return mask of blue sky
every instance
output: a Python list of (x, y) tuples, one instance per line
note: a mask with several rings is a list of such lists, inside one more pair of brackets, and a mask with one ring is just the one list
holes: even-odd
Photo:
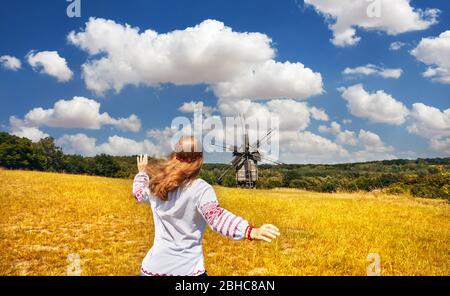
[[(84, 32), (90, 17), (112, 21), (119, 26), (127, 24), (143, 31), (150, 29), (161, 34), (196, 26), (209, 19), (216, 20), (236, 33), (255, 32), (263, 34), (272, 40), (267, 46), (274, 51), (273, 61), (281, 63), (300, 63), (321, 77), (321, 91), (310, 91), (303, 95), (305, 90), (282, 91), (279, 96), (269, 90), (266, 97), (263, 90), (255, 90), (260, 97), (249, 100), (252, 104), (276, 115), (293, 114), (286, 125), (290, 127), (280, 132), (281, 160), (293, 163), (327, 163), (396, 158), (437, 157), (450, 157), (450, 110), (450, 88), (449, 77), (450, 37), (440, 35), (450, 29), (450, 3), (444, 0), (416, 1), (398, 0), (407, 13), (417, 13), (420, 19), (404, 20), (408, 24), (390, 20), (398, 18), (387, 4), (383, 4), (378, 23), (364, 27), (362, 19), (345, 20), (333, 4), (321, 7), (311, 0), (309, 6), (302, 1), (133, 1), (81, 0), (81, 17), (69, 18), (66, 13), (68, 2), (63, 0), (31, 1), (2, 1), (0, 13), (0, 53), (2, 64), (0, 71), (0, 129), (36, 140), (36, 131), (54, 137), (66, 152), (90, 155), (102, 152), (120, 155), (144, 152), (156, 154), (164, 152), (165, 143), (162, 134), (175, 116), (191, 116), (178, 110), (186, 102), (200, 102), (215, 109), (213, 115), (226, 115), (219, 103), (236, 105), (233, 100), (248, 100), (244, 93), (240, 98), (224, 99), (214, 88), (216, 84), (206, 81), (192, 84), (163, 82), (158, 85), (133, 84), (125, 79), (123, 88), (117, 92), (109, 88), (100, 93), (87, 84), (82, 65), (112, 53), (104, 52), (99, 55), (91, 54), (84, 48), (93, 45), (78, 38), (78, 45), (68, 41), (68, 35), (72, 30), (76, 34)], [(100, 104), (100, 113), (107, 113), (109, 118), (83, 126), (83, 115), (64, 118), (64, 114), (54, 118), (37, 118), (37, 111), (26, 118), (27, 113), (37, 108), (50, 109), (60, 100), (71, 100), (75, 97), (81, 97)], [(344, 23), (351, 21), (349, 28), (355, 28), (359, 41), (348, 37), (340, 44), (331, 41), (335, 33), (328, 25), (340, 20)], [(52, 76), (42, 63), (59, 63), (65, 58), (66, 67)], [(375, 69), (379, 73), (387, 69), (401, 70), (401, 77), (384, 77), (379, 74), (361, 74)], [(130, 127), (118, 119), (128, 119), (132, 113), (140, 119), (140, 127)], [(312, 106), (325, 112), (327, 118), (315, 119), (311, 112)], [(308, 81), (297, 68), (289, 79)], [(444, 69), (444, 74), (423, 75), (427, 69)], [(223, 161), (229, 156), (209, 155), (208, 161)], [(293, 108), (273, 106), (287, 106), (281, 100), (292, 100), (298, 104)], [(22, 62), (19, 68), (4, 57), (14, 57)], [(400, 42), (404, 45), (398, 50), (389, 49), (392, 42)], [(360, 74), (343, 74), (345, 67), (358, 73), (357, 66)], [(56, 56), (39, 56), (41, 52), (57, 52)], [(118, 64), (112, 62), (107, 68), (114, 73)], [(139, 59), (152, 59), (143, 51)], [(149, 129), (162, 136), (149, 137)], [(353, 87), (361, 84), (363, 92)], [(145, 82), (146, 77), (136, 77), (140, 81)], [(10, 121), (13, 115), (20, 123)], [(278, 82), (285, 83), (289, 90), (289, 80)], [(117, 37), (120, 44), (128, 42)], [(37, 61), (33, 68), (31, 57)], [(386, 109), (389, 103), (393, 104), (391, 109)], [(422, 109), (413, 103), (421, 103)], [(328, 10), (329, 18), (323, 17)], [(72, 73), (68, 79), (67, 69)]]

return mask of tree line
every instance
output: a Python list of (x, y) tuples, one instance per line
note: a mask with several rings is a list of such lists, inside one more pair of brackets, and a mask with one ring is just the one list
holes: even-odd
[[(302, 189), (321, 192), (345, 192), (381, 190), (394, 194), (408, 194), (419, 197), (450, 199), (450, 158), (405, 160), (404, 159), (329, 165), (310, 164), (304, 165), (295, 164), (275, 166), (267, 165), (259, 165), (259, 173), (258, 188), (269, 188), (284, 187)], [(26, 138), (22, 138), (0, 131), (0, 167), (11, 169), (21, 169), (94, 175), (119, 178), (132, 178), (136, 172), (136, 156), (113, 156), (102, 154), (91, 157), (79, 155), (64, 154), (51, 137), (44, 138), (35, 143)], [(211, 184), (218, 185), (217, 178), (228, 165), (222, 164), (204, 164), (199, 176)], [(236, 187), (233, 170), (229, 170), (222, 180), (221, 185), (229, 187)]]
[[(335, 192), (348, 192), (381, 190), (391, 194), (406, 194), (418, 197), (447, 199), (450, 203), (450, 158), (435, 158), (433, 159), (426, 159), (406, 160), (402, 159), (381, 161), (329, 165), (313, 164), (300, 165), (294, 164), (274, 166), (270, 165), (260, 165), (258, 171), (258, 178), (257, 187), (264, 189), (283, 187), (330, 193)], [(221, 164), (206, 164), (201, 174), (203, 179), (213, 184), (217, 184), (217, 178), (226, 166)], [(222, 179), (222, 185), (232, 187), (237, 185), (232, 171)]]
[(55, 143), (54, 139), (50, 137), (45, 138), (35, 143), (26, 138), (21, 138), (4, 132), (0, 132), (0, 167), (11, 169), (21, 169), (42, 171), (55, 172), (64, 172), (68, 173), (96, 175), (110, 177), (128, 177), (130, 174), (125, 174), (119, 158), (104, 154), (101, 154), (94, 157), (86, 157), (79, 155), (74, 155), (64, 154), (61, 149)]

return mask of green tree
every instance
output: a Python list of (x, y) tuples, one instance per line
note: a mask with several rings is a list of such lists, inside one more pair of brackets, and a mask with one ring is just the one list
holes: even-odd
[(96, 156), (91, 160), (92, 164), (91, 171), (94, 175), (97, 175), (109, 177), (115, 177), (116, 175), (119, 171), (120, 167), (111, 155), (101, 154)]
[(44, 168), (43, 166), (44, 158), (29, 139), (16, 137), (7, 133), (2, 132), (0, 135), (0, 166), (13, 169), (20, 169), (43, 170)]
[(88, 163), (86, 159), (86, 158), (80, 155), (64, 155), (63, 160), (63, 170), (66, 172), (71, 173), (84, 174), (89, 173)]
[(62, 171), (64, 167), (64, 163), (63, 154), (61, 148), (56, 146), (52, 137), (47, 137), (42, 139), (35, 144), (36, 149), (38, 153), (41, 157), (41, 164), (43, 169), (47, 171)]

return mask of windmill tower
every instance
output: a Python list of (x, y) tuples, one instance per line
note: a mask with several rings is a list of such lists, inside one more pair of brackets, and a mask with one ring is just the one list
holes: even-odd
[[(259, 152), (259, 148), (263, 142), (269, 140), (271, 135), (274, 130), (273, 129), (269, 130), (265, 136), (258, 140), (253, 145), (249, 143), (248, 129), (246, 126), (243, 138), (243, 144), (239, 149), (236, 145), (232, 147), (233, 158), (229, 165), (231, 165), (221, 173), (217, 179), (220, 185), (222, 179), (232, 167), (235, 171), (235, 176), (236, 182), (239, 187), (250, 188), (255, 188), (258, 180), (258, 169), (257, 164), (263, 160), (279, 165), (283, 163), (265, 156)], [(230, 150), (227, 146), (223, 148)]]

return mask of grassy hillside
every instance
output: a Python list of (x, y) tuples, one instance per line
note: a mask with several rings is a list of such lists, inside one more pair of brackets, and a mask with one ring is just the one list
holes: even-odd
[[(281, 235), (274, 243), (230, 241), (207, 229), (204, 240), (204, 251), (207, 270), (213, 275), (366, 275), (368, 253), (378, 253), (381, 258), (382, 275), (450, 275), (450, 206), (444, 200), (417, 199), (406, 196), (391, 196), (380, 193), (316, 193), (291, 189), (251, 190), (216, 187), (217, 194), (223, 206), (256, 224), (272, 223), (280, 227)], [(82, 275), (138, 275), (141, 260), (151, 246), (154, 231), (149, 206), (137, 204), (131, 195), (131, 180), (49, 173), (0, 170), (0, 275), (65, 275), (68, 265), (67, 256), (73, 253), (80, 254)]]

